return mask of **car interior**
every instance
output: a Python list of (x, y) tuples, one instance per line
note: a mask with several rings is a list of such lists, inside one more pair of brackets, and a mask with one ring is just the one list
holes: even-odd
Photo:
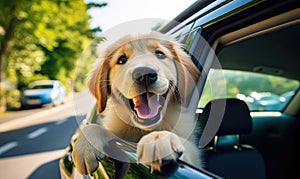
[[(214, 41), (216, 57), (210, 69), (235, 70), (252, 72), (278, 76), (298, 81), (298, 86), (295, 90), (295, 94), (283, 109), (267, 111), (249, 111), (249, 109), (240, 109), (243, 105), (233, 102), (237, 99), (222, 99), (227, 101), (225, 110), (223, 120), (217, 133), (210, 144), (204, 148), (204, 159), (206, 164), (206, 169), (226, 178), (266, 178), (286, 178), (298, 176), (296, 164), (296, 158), (299, 158), (297, 151), (297, 138), (299, 130), (300, 94), (299, 89), (300, 71), (299, 69), (300, 63), (299, 59), (300, 55), (299, 47), (300, 33), (300, 9), (292, 8), (287, 5), (280, 8), (272, 8), (264, 7), (264, 12), (255, 14), (253, 9), (240, 13), (235, 14), (224, 21), (218, 22), (208, 27), (203, 29), (202, 34), (210, 34), (204, 38)], [(203, 111), (199, 116), (200, 121), (207, 121), (208, 114), (213, 100), (204, 107)], [(285, 8), (291, 8), (287, 13)]]
[(232, 98), (230, 99), (222, 98), (224, 99), (216, 99), (209, 102), (204, 109), (198, 120), (204, 122), (209, 120), (213, 123), (216, 118), (214, 114), (220, 112), (212, 109), (213, 108), (223, 108), (224, 104), (226, 104), (221, 124), (211, 143), (204, 148), (205, 168), (210, 171), (226, 178), (266, 178), (265, 164), (261, 153), (254, 147), (248, 144), (244, 144), (244, 141), (241, 140), (240, 136), (250, 134), (252, 130), (252, 121), (249, 109), (246, 103), (241, 100)]

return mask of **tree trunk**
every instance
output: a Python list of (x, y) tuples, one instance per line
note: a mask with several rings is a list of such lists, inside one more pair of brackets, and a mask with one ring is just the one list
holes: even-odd
[(4, 36), (2, 40), (0, 42), (0, 111), (5, 111), (6, 109), (6, 102), (5, 89), (5, 85), (4, 87), (6, 69), (5, 69), (7, 61), (6, 62), (6, 57), (5, 55), (8, 49), (9, 42), (12, 40), (17, 19), (15, 15), (17, 7), (17, 5), (14, 5), (10, 10), (11, 18), (9, 19), (6, 27), (3, 27), (5, 32), (4, 31)]

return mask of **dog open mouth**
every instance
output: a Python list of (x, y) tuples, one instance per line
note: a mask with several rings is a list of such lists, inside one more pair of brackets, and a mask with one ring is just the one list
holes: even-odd
[(143, 126), (150, 126), (154, 125), (160, 121), (161, 119), (161, 111), (164, 105), (167, 92), (163, 95), (158, 95), (150, 92), (146, 92), (133, 98), (134, 99), (129, 99), (130, 108), (134, 113), (134, 119), (135, 123), (136, 123)]

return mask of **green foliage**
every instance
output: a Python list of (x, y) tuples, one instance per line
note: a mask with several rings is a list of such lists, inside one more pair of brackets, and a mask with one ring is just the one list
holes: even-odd
[(94, 41), (84, 50), (77, 63), (75, 71), (74, 84), (74, 89), (75, 91), (79, 91), (83, 90), (86, 86), (86, 81), (88, 72), (90, 71), (97, 57), (96, 54), (97, 45), (104, 39), (101, 37), (96, 37)]
[[(271, 92), (280, 95), (285, 92), (289, 91), (293, 91), (297, 89), (294, 89), (299, 86), (299, 82), (294, 80), (289, 79), (277, 76), (270, 75), (266, 75), (254, 73), (248, 73), (240, 71), (225, 71), (224, 69), (224, 77), (226, 81), (227, 87), (227, 95), (230, 97), (235, 97), (237, 93), (248, 94), (254, 91), (259, 92)], [(237, 88), (234, 91), (233, 88)]]
[(9, 110), (13, 110), (17, 109), (21, 107), (20, 99), (21, 97), (21, 93), (20, 91), (16, 89), (11, 89), (13, 90), (7, 90), (5, 91), (5, 95), (7, 103), (6, 104), (6, 108)]
[[(74, 70), (78, 59), (81, 55), (82, 51), (87, 48), (95, 37), (95, 33), (101, 31), (100, 27), (90, 29), (89, 24), (90, 17), (87, 13), (88, 8), (103, 7), (107, 3), (91, 3), (85, 4), (83, 0), (70, 1), (52, 0), (51, 1), (37, 0), (22, 1), (18, 0), (0, 1), (0, 10), (1, 14), (0, 19), (0, 79), (6, 76), (5, 81), (15, 85), (20, 89), (25, 86), (30, 82), (37, 79), (57, 79), (62, 81), (68, 89), (70, 83), (74, 78)], [(0, 80), (0, 92), (2, 86)]]
[[(133, 160), (131, 164), (130, 162), (130, 167), (124, 177), (124, 179), (133, 179), (137, 177), (142, 178), (153, 179), (160, 178), (154, 174), (151, 174), (148, 168), (143, 165), (144, 164), (139, 164), (134, 161)], [(111, 160), (106, 157), (101, 161), (101, 167), (105, 168), (103, 169), (105, 170), (100, 170), (98, 169), (95, 173), (94, 171), (93, 175), (95, 179), (99, 179), (106, 178), (107, 175), (109, 178), (113, 178), (114, 172), (114, 168), (115, 168)]]
[(97, 8), (95, 7), (99, 8), (107, 5), (107, 3), (101, 3), (101, 4), (93, 2), (89, 2), (88, 4), (87, 2), (87, 7), (88, 9), (93, 8)]
[(211, 70), (214, 72), (210, 73), (202, 94), (201, 99), (199, 103), (199, 107), (203, 108), (209, 101), (213, 99), (224, 98), (237, 98), (236, 94), (241, 94), (248, 95), (252, 92), (270, 92), (279, 95), (289, 91), (296, 91), (299, 87), (299, 81), (285, 78), (277, 76), (261, 74), (241, 71), (227, 70)]
[(45, 55), (45, 61), (41, 65), (41, 70), (35, 73), (45, 75), (52, 79), (58, 79), (67, 84), (73, 77), (74, 70), (76, 63), (76, 61), (83, 51), (91, 41), (93, 34), (90, 30), (89, 25), (89, 18), (90, 18), (86, 12), (87, 8), (83, 1), (67, 1), (57, 2), (41, 1), (32, 6), (32, 9), (36, 15), (36, 19), (40, 22), (34, 31), (34, 35), (38, 40), (40, 49), (42, 49)]

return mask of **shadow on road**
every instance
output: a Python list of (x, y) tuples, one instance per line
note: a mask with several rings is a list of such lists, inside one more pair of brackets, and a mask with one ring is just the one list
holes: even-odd
[(59, 165), (59, 159), (52, 161), (44, 164), (34, 171), (29, 177), (29, 179), (51, 179), (60, 178)]
[[(63, 149), (67, 147), (73, 134), (74, 134), (80, 123), (84, 118), (84, 116), (72, 116), (65, 119), (55, 121), (36, 125), (19, 129), (13, 130), (6, 132), (0, 133), (0, 146), (10, 142), (14, 141), (18, 142), (18, 146), (1, 155), (0, 153), (0, 159), (6, 157), (10, 157), (29, 154), (38, 153), (55, 150)], [(38, 135), (39, 131), (44, 132)]]
[[(59, 159), (62, 155), (63, 150), (68, 146), (74, 133), (78, 129), (79, 125), (85, 116), (71, 116), (67, 118), (55, 121), (43, 123), (18, 129), (0, 133), (0, 148), (10, 143), (14, 143), (16, 145), (9, 150), (0, 152), (0, 172), (0, 178), (2, 178), (1, 176), (20, 176), (32, 178), (60, 178), (59, 166), (58, 163)], [(20, 174), (21, 170), (26, 170), (24, 175)], [(50, 155), (60, 150), (60, 154)], [(29, 169), (24, 169), (28, 167)]]

